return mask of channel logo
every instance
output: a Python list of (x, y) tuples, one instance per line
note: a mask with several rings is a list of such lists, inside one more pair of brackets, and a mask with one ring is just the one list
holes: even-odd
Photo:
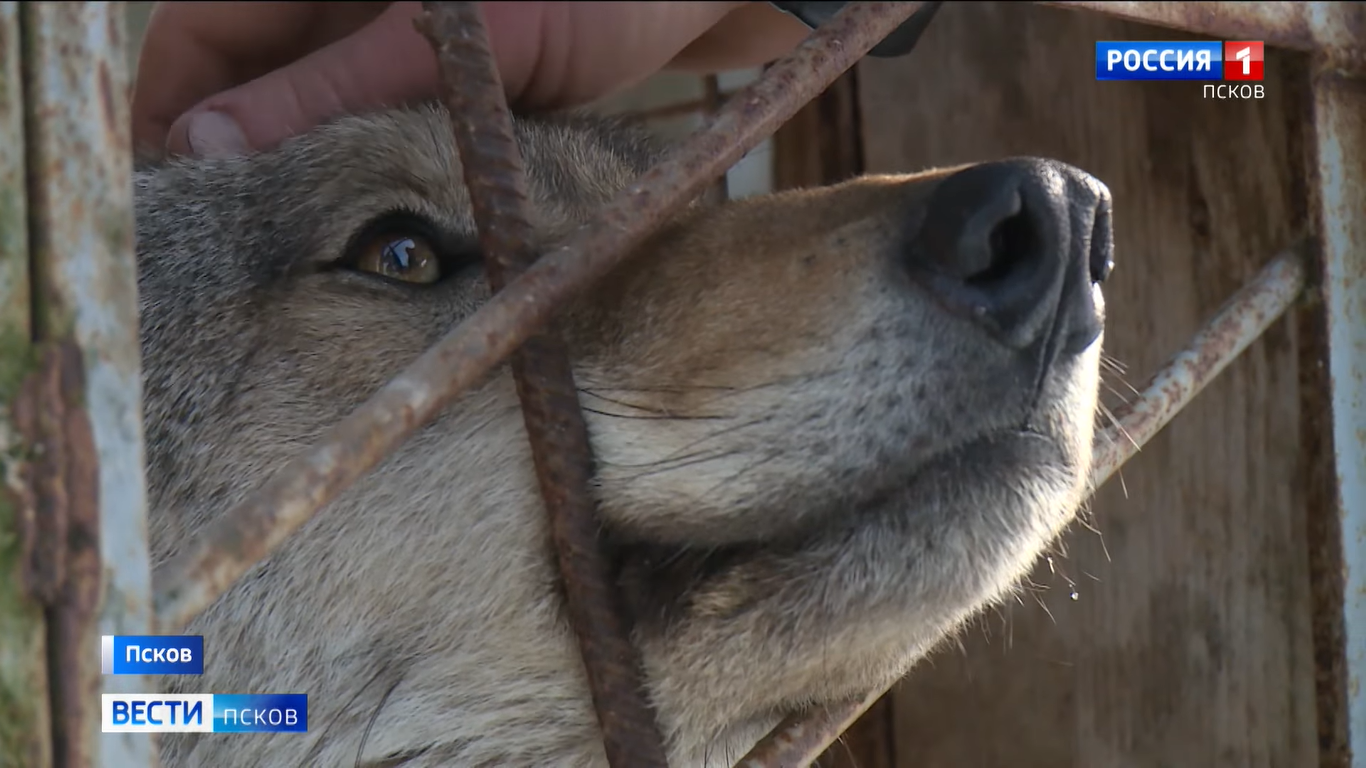
[(1262, 81), (1264, 77), (1264, 43), (1260, 41), (1245, 41), (1241, 42), (1224, 42), (1223, 79), (1227, 81)]
[(1228, 42), (1210, 41), (1155, 42), (1097, 41), (1095, 52), (1096, 80), (1163, 81), (1262, 81), (1264, 76), (1264, 43), (1257, 41)]
[(307, 694), (102, 694), (101, 723), (103, 733), (303, 733), (307, 731)]

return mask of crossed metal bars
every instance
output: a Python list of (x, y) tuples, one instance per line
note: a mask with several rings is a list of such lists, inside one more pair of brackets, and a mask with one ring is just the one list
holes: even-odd
[[(238, 577), (491, 368), (510, 358), (570, 599), (570, 606), (612, 766), (663, 766), (664, 754), (594, 537), (584, 487), (591, 462), (566, 358), (545, 326), (565, 303), (616, 265), (667, 216), (680, 209), (915, 11), (922, 3), (853, 2), (752, 85), (726, 99), (709, 124), (604, 208), (571, 242), (538, 258), (527, 250), (523, 192), (506, 110), (475, 3), (430, 3), (423, 27), (438, 49), (453, 127), (497, 295), (213, 528), (167, 569), (166, 586), (152, 598), (148, 569), (131, 228), (122, 3), (0, 3), (0, 245), (0, 338), (7, 341), (0, 381), (13, 429), (0, 434), (9, 457), (20, 440), (45, 449), (28, 463), (8, 458), (6, 512), (16, 522), (23, 591), (47, 605), (54, 652), (52, 682), (0, 679), (0, 686), (45, 690), (55, 713), (30, 712), (36, 735), (4, 743), (24, 765), (154, 765), (149, 740), (100, 734), (94, 692), (133, 692), (145, 686), (139, 678), (101, 677), (89, 660), (96, 635), (175, 631), (230, 587)], [(1353, 3), (1056, 3), (1232, 39), (1262, 39), (1273, 45), (1313, 52), (1313, 200), (1319, 238), (1276, 257), (1155, 378), (1097, 441), (1093, 486), (1098, 486), (1288, 308), (1308, 285), (1320, 289), (1326, 310), (1336, 483), (1345, 581), (1341, 586), (1342, 704), (1357, 760), (1366, 755), (1366, 539), (1366, 195), (1360, 169), (1366, 166), (1365, 11)], [(815, 759), (881, 692), (792, 716), (740, 761), (746, 767), (801, 765)], [(41, 661), (42, 614), (29, 610), (5, 635), (27, 640), (15, 650)]]

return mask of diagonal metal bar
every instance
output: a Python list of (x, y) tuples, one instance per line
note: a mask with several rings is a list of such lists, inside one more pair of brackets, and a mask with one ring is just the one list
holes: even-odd
[(204, 532), (163, 571), (154, 601), (162, 632), (175, 632), (227, 590), (241, 575), (399, 444), (546, 324), (571, 299), (624, 260), (666, 216), (681, 209), (721, 173), (780, 126), (923, 4), (919, 2), (863, 2), (850, 4), (791, 53), (770, 67), (762, 78), (728, 99), (711, 123), (677, 147), (668, 158), (622, 192), (573, 241), (545, 255), (299, 457), (280, 468), (269, 482)]
[(1301, 248), (1295, 248), (1277, 256), (1250, 282), (1233, 295), (1192, 339), (1187, 348), (1173, 356), (1142, 390), (1142, 396), (1113, 412), (1117, 424), (1097, 435), (1092, 464), (1092, 489), (1098, 489), (1123, 464), (1135, 454), (1273, 323), (1287, 311), (1306, 286), (1306, 271)]
[[(640, 662), (630, 636), (630, 624), (613, 583), (610, 564), (590, 489), (594, 469), (589, 439), (566, 347), (552, 330), (532, 335), (510, 358), (565, 592), (568, 616), (582, 656), (610, 767), (668, 768), (663, 743), (645, 692)], [(444, 94), (492, 289), (498, 291), (536, 261), (525, 174), (504, 92), (477, 2), (426, 2), (416, 25), (430, 39), (439, 60)]]
[[(1175, 355), (1145, 386), (1139, 399), (1115, 414), (1118, 425), (1097, 435), (1094, 447), (1091, 487), (1098, 488), (1286, 311), (1303, 292), (1307, 279), (1303, 257), (1297, 249), (1278, 255), (1249, 283), (1233, 295), (1183, 350)], [(736, 768), (793, 768), (810, 765), (865, 711), (886, 692), (881, 690), (864, 697), (789, 716), (736, 764)]]

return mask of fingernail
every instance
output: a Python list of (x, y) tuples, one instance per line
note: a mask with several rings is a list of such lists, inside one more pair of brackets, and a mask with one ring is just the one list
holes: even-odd
[(203, 157), (225, 157), (246, 154), (249, 149), (245, 135), (237, 123), (223, 112), (207, 111), (191, 116), (186, 129), (186, 140), (192, 154)]

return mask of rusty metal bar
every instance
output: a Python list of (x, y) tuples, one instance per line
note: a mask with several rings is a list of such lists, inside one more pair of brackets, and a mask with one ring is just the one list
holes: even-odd
[(711, 123), (677, 147), (669, 157), (615, 197), (572, 241), (546, 254), (298, 458), (283, 466), (262, 488), (200, 535), (165, 571), (164, 586), (156, 595), (157, 614), (164, 631), (175, 631), (225, 591), (245, 570), (276, 548), (289, 535), (430, 418), (540, 329), (571, 299), (625, 259), (663, 219), (696, 198), (712, 180), (770, 134), (923, 4), (919, 2), (862, 2), (850, 4), (766, 72), (762, 78), (728, 99)]
[(31, 469), (39, 533), (50, 541), (43, 576), (52, 601), (49, 610), (55, 764), (66, 766), (155, 766), (155, 743), (145, 734), (101, 735), (99, 692), (146, 692), (150, 683), (139, 676), (101, 676), (98, 652), (100, 634), (148, 634), (152, 626), (141, 420), (141, 386), (132, 213), (131, 156), (124, 2), (38, 2), (22, 4), (28, 151), (30, 254), (33, 271), (34, 330), (42, 352), (36, 375), (29, 377), (14, 414), (23, 431), (38, 443)]
[[(531, 336), (510, 358), (565, 592), (567, 611), (583, 659), (609, 765), (615, 768), (667, 768), (664, 746), (643, 682), (643, 670), (630, 634), (630, 622), (615, 590), (609, 556), (590, 489), (593, 473), (592, 452), (568, 353), (555, 332), (546, 330)], [(481, 9), (476, 2), (426, 2), (418, 26), (437, 51), (445, 99), (492, 290), (499, 291), (536, 261), (525, 174), (504, 90), (489, 44)]]
[[(1096, 435), (1091, 483), (1097, 489), (1257, 338), (1291, 307), (1306, 285), (1304, 259), (1297, 250), (1278, 255), (1251, 282), (1234, 294), (1195, 337), (1187, 348), (1174, 356), (1149, 382), (1134, 403), (1115, 414), (1119, 425)], [(810, 765), (869, 707), (886, 692), (880, 691), (860, 699), (843, 702), (788, 717), (736, 764), (738, 768), (793, 768)]]
[[(1359, 3), (1308, 3), (1319, 40), (1335, 34), (1343, 40), (1315, 62), (1311, 83), (1313, 127), (1310, 177), (1317, 189), (1313, 205), (1321, 247), (1321, 280), (1328, 344), (1328, 396), (1332, 426), (1334, 491), (1327, 517), (1339, 525), (1341, 553), (1341, 625), (1340, 648), (1321, 649), (1332, 655), (1330, 684), (1339, 688), (1330, 698), (1346, 697), (1346, 738), (1353, 766), (1366, 762), (1366, 78), (1361, 56), (1366, 53), (1366, 9)], [(1354, 43), (1356, 48), (1347, 56), (1343, 46)]]
[(1250, 282), (1233, 295), (1205, 326), (1192, 339), (1187, 348), (1174, 356), (1145, 386), (1140, 397), (1116, 410), (1113, 415), (1118, 423), (1097, 435), (1092, 466), (1092, 488), (1097, 489), (1159, 431), (1272, 324), (1286, 312), (1303, 290), (1306, 282), (1306, 269), (1299, 248), (1276, 257)]
[[(713, 118), (723, 102), (724, 98), (720, 88), (718, 75), (710, 74), (701, 78), (704, 91), (701, 114), (707, 119)], [(711, 186), (706, 190), (706, 201), (712, 204), (719, 204), (729, 199), (728, 171), (718, 176)]]
[(24, 452), (23, 442), (12, 419), (14, 403), (33, 358), (28, 250), (23, 85), (19, 42), (21, 38), (19, 2), (0, 2), (0, 409), (0, 453), (4, 458), (4, 482), (0, 490), (0, 765), (52, 768), (52, 740), (44, 604), (37, 585), (33, 583), (35, 546), (34, 507), (27, 482), (12, 466)]

